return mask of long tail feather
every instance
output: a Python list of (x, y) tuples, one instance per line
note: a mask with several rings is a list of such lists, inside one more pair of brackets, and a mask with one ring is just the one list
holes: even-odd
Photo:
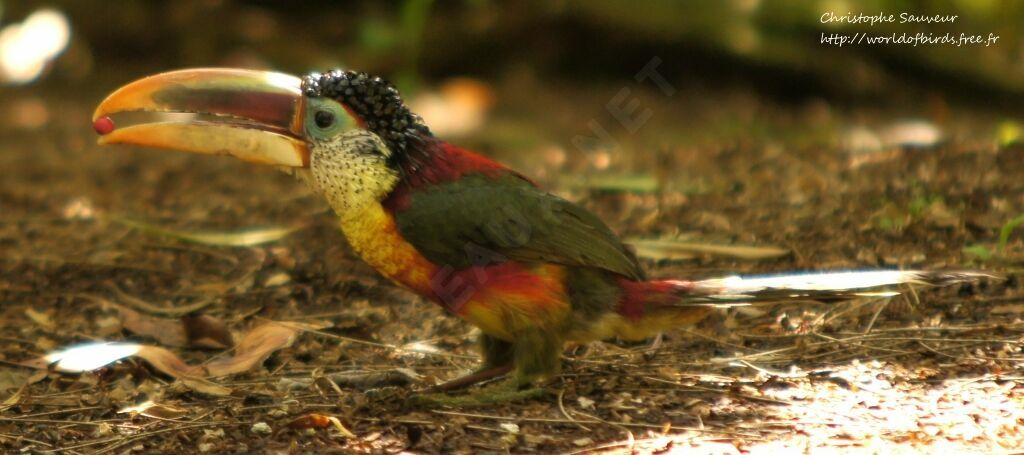
[(980, 271), (909, 271), (871, 270), (873, 271), (817, 272), (754, 276), (732, 276), (687, 283), (688, 291), (675, 306), (726, 306), (793, 301), (816, 301), (831, 302), (866, 297), (876, 297), (893, 296), (901, 293), (893, 288), (900, 285), (943, 286), (986, 279), (999, 279), (998, 275)]

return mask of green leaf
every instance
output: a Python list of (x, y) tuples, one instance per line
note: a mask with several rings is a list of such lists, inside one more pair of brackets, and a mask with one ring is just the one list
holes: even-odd
[(603, 175), (584, 179), (580, 179), (570, 182), (573, 187), (618, 192), (641, 193), (653, 193), (659, 190), (660, 185), (658, 181), (654, 176), (646, 175)]
[(1024, 222), (1024, 215), (1020, 215), (1005, 223), (1000, 231), (997, 250), (1000, 254), (1004, 253), (1006, 247), (1008, 243), (1009, 238), (1013, 231), (1015, 229)]
[(962, 253), (968, 255), (976, 257), (979, 261), (986, 261), (991, 260), (992, 256), (993, 256), (991, 250), (984, 246), (979, 244), (973, 244), (975, 245), (966, 246), (962, 248)]

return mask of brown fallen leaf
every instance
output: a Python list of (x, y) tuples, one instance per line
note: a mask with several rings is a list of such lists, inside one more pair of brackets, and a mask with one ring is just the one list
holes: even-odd
[(117, 305), (112, 305), (121, 316), (123, 328), (135, 334), (152, 337), (161, 344), (167, 346), (180, 347), (189, 346), (219, 349), (227, 348), (233, 346), (233, 339), (224, 321), (208, 315), (186, 315), (179, 318), (163, 318), (142, 313), (129, 308)]
[(300, 330), (314, 330), (321, 327), (298, 323), (271, 322), (258, 326), (250, 331), (237, 345), (234, 356), (213, 361), (205, 366), (208, 375), (214, 377), (230, 375), (250, 370), (264, 361), (275, 351), (289, 347), (293, 344)]
[[(142, 359), (161, 372), (177, 379), (181, 384), (194, 391), (214, 396), (226, 396), (231, 394), (231, 389), (217, 384), (203, 378), (204, 368), (189, 365), (173, 352), (161, 347), (134, 344), (129, 346), (135, 347), (135, 352), (120, 358), (132, 355)], [(58, 363), (58, 369), (66, 371), (66, 366), (62, 368)], [(121, 358), (110, 360), (108, 364)], [(130, 352), (126, 347), (123, 352)]]
[(187, 315), (181, 317), (180, 321), (185, 333), (189, 345), (209, 348), (220, 349), (228, 348), (234, 345), (233, 338), (224, 321), (220, 319), (207, 315)]
[(186, 334), (186, 330), (181, 320), (157, 317), (141, 313), (126, 307), (115, 306), (122, 320), (122, 328), (137, 335), (148, 336), (153, 338), (163, 345), (178, 347), (189, 345), (189, 339)]
[(139, 345), (137, 351), (134, 355), (146, 361), (155, 368), (162, 372), (178, 379), (194, 377), (202, 377), (203, 371), (201, 367), (193, 366), (188, 364), (173, 352), (167, 349), (160, 347), (144, 345)]

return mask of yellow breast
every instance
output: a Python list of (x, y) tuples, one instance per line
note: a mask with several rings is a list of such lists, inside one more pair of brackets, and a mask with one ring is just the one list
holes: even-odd
[(386, 277), (422, 293), (430, 291), (430, 278), (436, 268), (401, 236), (396, 227), (393, 216), (384, 210), (380, 204), (374, 203), (343, 218), (341, 227), (351, 246), (362, 259)]

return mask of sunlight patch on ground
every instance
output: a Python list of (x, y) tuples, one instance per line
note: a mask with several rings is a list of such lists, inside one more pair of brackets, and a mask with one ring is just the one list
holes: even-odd
[[(639, 453), (733, 453), (772, 454), (799, 449), (830, 449), (848, 453), (990, 453), (1018, 448), (1024, 436), (1019, 427), (1024, 421), (1024, 392), (1016, 377), (1004, 377), (980, 372), (974, 377), (936, 379), (942, 366), (908, 368), (879, 361), (854, 362), (825, 371), (801, 372), (782, 378), (763, 374), (752, 383), (763, 381), (759, 387), (741, 386), (740, 393), (777, 401), (777, 406), (752, 406), (749, 401), (725, 396), (710, 405), (709, 415), (742, 415), (747, 417), (730, 426), (730, 431), (763, 433), (763, 439), (733, 440), (733, 444), (725, 444), (704, 434), (693, 432), (666, 435), (653, 432), (638, 436), (632, 448)], [(603, 453), (615, 453), (630, 446), (629, 440), (610, 444)]]

